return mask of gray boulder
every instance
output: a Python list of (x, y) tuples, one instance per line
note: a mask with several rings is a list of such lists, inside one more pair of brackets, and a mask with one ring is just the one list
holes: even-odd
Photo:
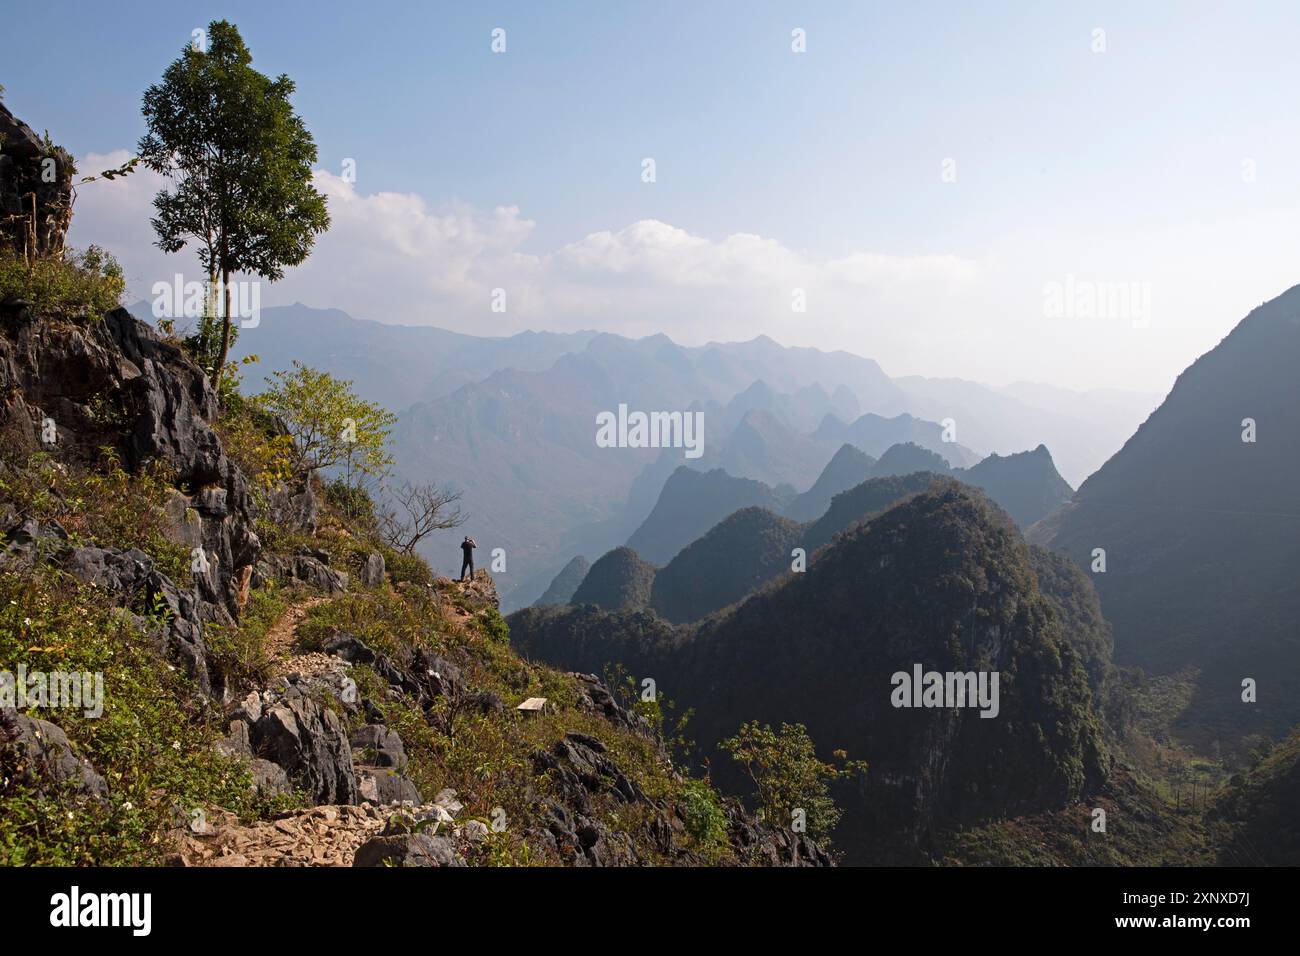
[(406, 867), (465, 867), (465, 862), (458, 854), (452, 841), (447, 838), (420, 833), (374, 837), (356, 851), (353, 867), (368, 867), (388, 865)]
[(399, 735), (382, 724), (372, 724), (354, 730), (350, 736), (350, 743), (355, 755), (360, 762), (377, 767), (386, 767), (401, 770), (406, 767), (407, 761), (403, 743)]
[(0, 712), (0, 746), (16, 751), (19, 772), (40, 790), (52, 791), (65, 786), (84, 796), (106, 798), (109, 792), (106, 781), (95, 770), (92, 765), (75, 754), (63, 730), (54, 724), (10, 711)]
[(357, 802), (357, 781), (350, 744), (341, 721), (333, 712), (297, 689), (291, 687), (283, 698), (265, 708), (251, 730), (253, 753), (281, 766), (295, 786), (307, 792), (319, 804), (351, 804)]

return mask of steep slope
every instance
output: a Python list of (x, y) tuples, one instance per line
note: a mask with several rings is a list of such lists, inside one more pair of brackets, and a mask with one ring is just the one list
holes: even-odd
[(684, 547), (731, 513), (744, 507), (759, 506), (778, 512), (782, 501), (771, 488), (756, 480), (733, 477), (722, 469), (700, 472), (681, 466), (667, 481), (652, 512), (627, 541), (627, 545), (653, 564), (666, 564)]
[(918, 472), (907, 475), (873, 478), (847, 491), (836, 495), (824, 515), (806, 528), (800, 543), (810, 553), (830, 542), (834, 535), (871, 516), (886, 509), (907, 496), (921, 492), (942, 476), (932, 472)]
[(801, 526), (764, 508), (748, 507), (735, 512), (716, 525), (706, 534), (678, 553), (670, 563), (656, 573), (651, 594), (651, 607), (667, 620), (675, 622), (693, 621), (741, 599), (773, 577), (790, 568), (791, 552), (801, 534)]
[(571, 559), (553, 580), (547, 590), (535, 603), (535, 606), (556, 605), (567, 604), (586, 576), (591, 566), (584, 556), (579, 555)]
[(1021, 527), (1027, 527), (1070, 501), (1074, 492), (1056, 470), (1049, 450), (1041, 443), (1034, 450), (1006, 456), (992, 455), (972, 467), (954, 473), (962, 481), (982, 489), (1002, 506)]
[[(513, 638), (528, 652), (579, 669), (619, 660), (634, 673), (653, 674), (665, 690), (697, 712), (691, 731), (707, 753), (744, 720), (802, 722), (824, 749), (842, 748), (872, 765), (861, 789), (850, 801), (839, 839), (853, 862), (916, 861), (939, 849), (931, 843), (946, 827), (1063, 806), (1099, 785), (1104, 776), (1102, 749), (1084, 669), (1035, 582), (1026, 546), (1011, 522), (977, 493), (949, 481), (916, 495), (836, 540), (805, 574), (793, 574), (762, 590), (728, 613), (677, 630), (646, 616), (524, 612), (511, 618)], [(975, 708), (919, 709), (894, 707), (891, 676), (918, 666), (934, 671), (997, 671), (1000, 682), (998, 715), (984, 719)], [(725, 778), (727, 767), (715, 758), (714, 771)]]
[(1217, 798), (1206, 818), (1213, 824), (1218, 824), (1219, 863), (1230, 866), (1300, 866), (1300, 825), (1297, 821), (1296, 807), (1300, 805), (1300, 730), (1296, 730), (1268, 751), (1254, 768), (1233, 778), (1228, 786)]
[(855, 486), (871, 477), (875, 460), (852, 445), (847, 443), (842, 445), (822, 471), (813, 486), (790, 502), (784, 512), (787, 517), (797, 521), (811, 521), (824, 514), (834, 496)]
[[(1070, 505), (1031, 528), (1033, 537), (1070, 554), (1083, 569), (1092, 569), (1094, 549), (1105, 549), (1105, 573), (1092, 573), (1107, 618), (1114, 624), (1116, 658), (1162, 675), (1192, 665), (1199, 671), (1196, 693), (1176, 729), (1201, 746), (1259, 731), (1278, 736), (1300, 721), (1300, 673), (1294, 665), (1299, 648), (1294, 623), (1300, 616), (1300, 513), (1295, 480), (1300, 471), (1300, 415), (1295, 370), (1300, 357), (1300, 286), (1252, 311), (1222, 342), (1181, 374), (1167, 399), (1108, 463), (1081, 486)], [(1258, 703), (1242, 702), (1244, 679), (1258, 681)], [(1256, 442), (1243, 441), (1247, 418), (1257, 423)]]
[(646, 562), (632, 548), (620, 547), (605, 554), (593, 564), (571, 597), (571, 603), (577, 605), (590, 604), (608, 610), (615, 610), (644, 607), (648, 603), (655, 574), (654, 566)]
[(1089, 578), (1065, 555), (1032, 544), (1029, 548), (1030, 563), (1040, 591), (1057, 616), (1063, 635), (1076, 651), (1087, 674), (1095, 705), (1101, 709), (1103, 688), (1112, 669), (1113, 645), (1112, 629), (1102, 614), (1099, 598)]

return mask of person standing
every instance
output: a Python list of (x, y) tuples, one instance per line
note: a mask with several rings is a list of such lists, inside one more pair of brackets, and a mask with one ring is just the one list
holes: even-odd
[(461, 545), (463, 556), (460, 580), (464, 582), (467, 568), (469, 573), (469, 577), (472, 581), (474, 574), (474, 570), (473, 551), (477, 546), (475, 541), (471, 537), (466, 536)]

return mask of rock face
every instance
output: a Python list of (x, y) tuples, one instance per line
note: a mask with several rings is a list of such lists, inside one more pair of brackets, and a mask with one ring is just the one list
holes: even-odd
[[(238, 571), (256, 562), (261, 546), (252, 526), (256, 510), (246, 478), (224, 451), (210, 422), (216, 419), (217, 401), (204, 373), (177, 349), (123, 309), (113, 310), (100, 321), (85, 323), (55, 322), (35, 315), (25, 305), (0, 304), (0, 433), (20, 455), (42, 449), (64, 460), (93, 461), (102, 447), (114, 448), (125, 468), (134, 472), (150, 461), (160, 461), (172, 471), (177, 492), (169, 506), (189, 527), (177, 527), (177, 540), (198, 547), (193, 585), (207, 618), (229, 622), (239, 611)], [(57, 439), (52, 445), (41, 441), (44, 420), (52, 421)]]
[(249, 729), (251, 746), (255, 754), (282, 767), (294, 785), (312, 795), (317, 803), (354, 803), (357, 799), (358, 787), (350, 743), (342, 723), (333, 711), (323, 706), (307, 694), (291, 687), (281, 700), (269, 706)]
[(108, 796), (108, 787), (103, 777), (87, 762), (75, 754), (63, 730), (54, 724), (20, 714), (0, 711), (0, 750), (11, 750), (17, 773), (41, 789), (67, 786), (84, 796), (103, 798)]
[(72, 177), (75, 169), (71, 155), (61, 148), (46, 145), (31, 128), (17, 118), (0, 102), (0, 211), (0, 243), (20, 254), (32, 252), (33, 229), (37, 256), (61, 252), (71, 216)]

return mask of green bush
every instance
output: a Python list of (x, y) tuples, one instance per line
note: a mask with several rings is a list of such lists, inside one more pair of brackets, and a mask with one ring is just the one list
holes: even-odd
[(29, 261), (11, 251), (0, 251), (0, 300), (12, 297), (25, 299), (44, 312), (73, 318), (78, 317), (97, 319), (118, 306), (125, 287), (122, 269), (113, 256), (93, 244), (83, 252), (68, 250), (61, 256), (38, 257)]
[(679, 792), (686, 830), (701, 851), (707, 855), (719, 853), (728, 846), (728, 835), (726, 819), (719, 796), (707, 783), (699, 780), (688, 780), (683, 783)]

